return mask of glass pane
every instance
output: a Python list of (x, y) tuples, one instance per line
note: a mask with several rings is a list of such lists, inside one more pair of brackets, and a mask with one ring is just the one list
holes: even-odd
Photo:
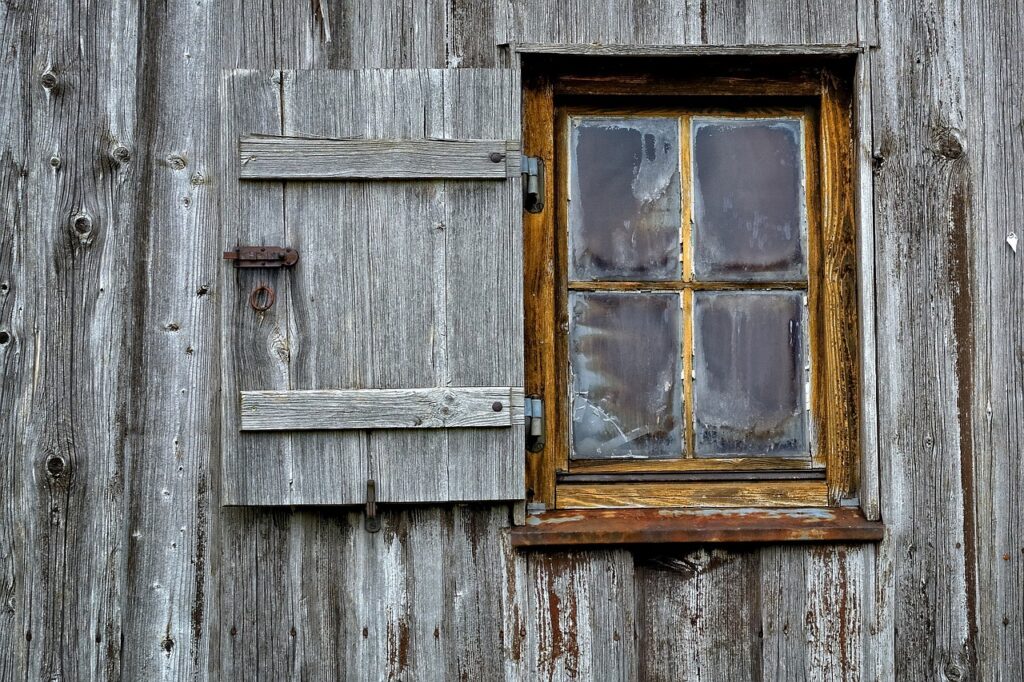
[(569, 345), (572, 400), (572, 455), (573, 459), (630, 457), (639, 458), (679, 458), (682, 452), (681, 341), (681, 312), (679, 295), (675, 293), (574, 293), (569, 296), (570, 316)]
[(756, 292), (697, 292), (694, 296), (694, 393), (695, 443), (697, 456), (805, 456), (809, 455), (805, 385), (807, 379), (806, 322), (803, 292), (760, 291)]
[(806, 270), (806, 228), (801, 120), (797, 119), (718, 119), (694, 119), (692, 151), (694, 174), (694, 274), (700, 280), (795, 280), (804, 278)]
[(681, 276), (680, 253), (681, 204), (679, 162), (679, 124), (676, 118), (572, 118), (569, 220), (570, 280), (676, 280)]

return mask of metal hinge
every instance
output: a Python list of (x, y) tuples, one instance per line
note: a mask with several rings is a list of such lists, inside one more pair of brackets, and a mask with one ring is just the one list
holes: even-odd
[(523, 155), (521, 159), (521, 172), (523, 176), (523, 187), (524, 207), (527, 212), (538, 213), (543, 210), (545, 189), (545, 167), (544, 160), (538, 157), (527, 156)]
[(226, 251), (223, 255), (224, 259), (234, 261), (235, 268), (273, 268), (290, 267), (296, 264), (300, 258), (296, 249), (286, 247), (268, 246), (239, 246), (233, 251)]
[(545, 444), (544, 406), (543, 399), (537, 395), (529, 395), (524, 400), (524, 408), (526, 435), (526, 447), (529, 452), (538, 452), (542, 450)]

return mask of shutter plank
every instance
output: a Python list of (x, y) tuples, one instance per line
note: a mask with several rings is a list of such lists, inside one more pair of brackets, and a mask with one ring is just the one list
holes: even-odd
[[(222, 413), (223, 424), (238, 424), (238, 391), (288, 388), (290, 338), (288, 324), (291, 280), (284, 270), (236, 269), (221, 263), (221, 307), (223, 330), (222, 358), (223, 390)], [(240, 436), (231, 429), (222, 430), (222, 505), (263, 504), (270, 500), (287, 505), (294, 471), (291, 444), (287, 435), (262, 433)], [(222, 132), (220, 160), (223, 178), (237, 178), (237, 156), (234, 143), (240, 130), (281, 133), (280, 71), (236, 71), (227, 73), (221, 81)], [(278, 244), (286, 240), (281, 182), (225, 183), (220, 206), (224, 248), (239, 244)], [(247, 302), (250, 292), (261, 283), (275, 288), (277, 303), (263, 314), (257, 314)], [(260, 467), (251, 467), (252, 461), (260, 461)]]
[[(369, 303), (367, 259), (370, 246), (365, 224), (366, 183), (285, 182), (285, 218), (289, 245), (300, 251), (300, 261), (289, 275), (292, 290), (289, 326), (289, 383), (286, 387), (266, 386), (251, 389), (305, 389), (361, 388), (373, 385)], [(357, 431), (326, 432), (309, 431), (288, 433), (294, 464), (289, 498), (296, 504), (353, 504), (365, 500), (369, 443), (367, 434)], [(286, 71), (282, 75), (283, 134), (324, 137), (350, 137), (365, 134), (360, 106), (339, 106), (340, 102), (358, 102), (359, 92), (356, 72)], [(231, 434), (249, 437), (256, 434), (237, 434), (237, 421), (230, 428)], [(244, 188), (253, 181), (239, 182)]]
[[(518, 175), (504, 183), (477, 181), (445, 181), (445, 227), (446, 252), (444, 281), (447, 325), (446, 354), (450, 384), (460, 386), (502, 385), (523, 386), (523, 249), (521, 179)], [(441, 72), (444, 101), (428, 124), (428, 134), (437, 137), (459, 138), (468, 136), (519, 137), (520, 117), (519, 72), (456, 69)], [(522, 500), (525, 488), (525, 430), (513, 429), (500, 434), (481, 430), (448, 431), (450, 477), (461, 471), (472, 472), (472, 476), (463, 475), (448, 487), (463, 499), (485, 499), (490, 495)]]
[(426, 429), (484, 427), (505, 427), (524, 423), (522, 389), (505, 387), (473, 387), (465, 388), (385, 389), (266, 391), (248, 391), (241, 394), (241, 427), (243, 431), (326, 429)]
[[(492, 140), (358, 139), (325, 139), (281, 136), (243, 136), (239, 141), (239, 177), (243, 179), (382, 179), (459, 178), (502, 179), (520, 174), (518, 143), (511, 140)], [(492, 154), (499, 154), (497, 162), (491, 159)]]

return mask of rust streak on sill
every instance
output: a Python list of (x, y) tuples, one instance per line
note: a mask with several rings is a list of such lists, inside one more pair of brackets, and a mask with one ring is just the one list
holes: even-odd
[(511, 543), (517, 547), (535, 547), (581, 545), (683, 543), (763, 543), (790, 542), (876, 542), (882, 539), (885, 530), (881, 521), (868, 521), (859, 509), (842, 508), (770, 509), (649, 509), (577, 510), (554, 511), (528, 517), (526, 525), (511, 529)]

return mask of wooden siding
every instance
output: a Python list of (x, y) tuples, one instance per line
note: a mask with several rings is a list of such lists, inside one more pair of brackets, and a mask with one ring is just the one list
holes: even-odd
[[(797, 0), (621, 0), (551, 3), (535, 0), (342, 0), (140, 4), (126, 0), (93, 3), (36, 0), (0, 5), (0, 342), (0, 678), (127, 679), (846, 679), (1019, 679), (1024, 677), (1024, 507), (1019, 503), (1024, 472), (1024, 256), (1005, 241), (1024, 224), (1024, 158), (1019, 97), (1024, 75), (1016, 39), (1024, 29), (1021, 3)], [(228, 181), (216, 172), (220, 70), (391, 67), (492, 67), (512, 64), (505, 42), (686, 44), (871, 44), (869, 53), (878, 331), (880, 501), (888, 535), (880, 545), (697, 547), (518, 552), (508, 545), (509, 506), (499, 504), (382, 510), (383, 532), (369, 535), (358, 511), (222, 509), (219, 495), (221, 414), (220, 362), (221, 305), (218, 206), (228, 198)], [(452, 381), (473, 386), (472, 367)], [(280, 89), (267, 82), (268, 107)]]

